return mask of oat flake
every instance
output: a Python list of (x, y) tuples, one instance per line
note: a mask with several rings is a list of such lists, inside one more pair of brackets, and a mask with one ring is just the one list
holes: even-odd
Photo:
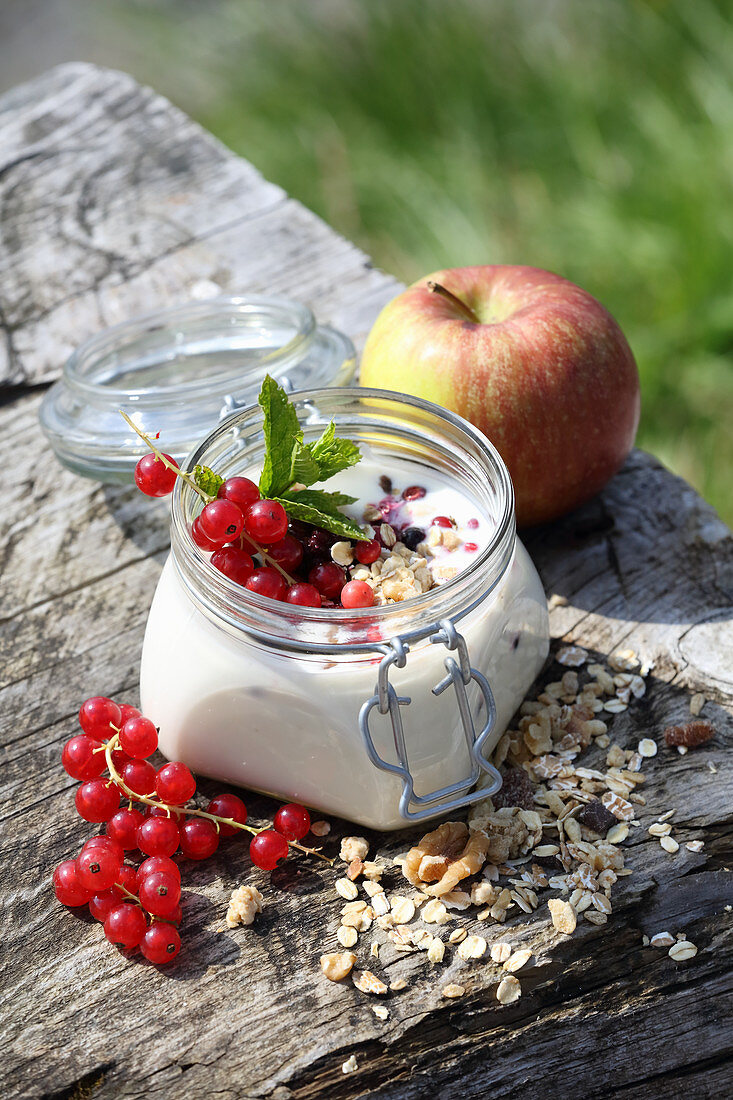
[(684, 961), (693, 957), (697, 954), (697, 948), (692, 942), (682, 939), (669, 948), (668, 954), (671, 958), (678, 962)]
[(444, 998), (453, 999), (462, 997), (466, 992), (465, 987), (457, 984), (450, 984), (442, 989), (442, 995)]
[(497, 1000), (502, 1004), (506, 1005), (516, 1002), (521, 996), (521, 985), (518, 979), (509, 974), (502, 979), (497, 988), (496, 995)]

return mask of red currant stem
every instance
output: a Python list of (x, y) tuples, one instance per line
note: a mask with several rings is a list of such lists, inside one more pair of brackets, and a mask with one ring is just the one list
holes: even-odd
[(243, 530), (240, 537), (245, 538), (253, 548), (255, 552), (261, 556), (267, 563), (278, 571), (290, 585), (294, 585), (297, 581), (290, 575), (253, 539)]
[(134, 894), (129, 891), (121, 884), (115, 882), (114, 888), (120, 892), (123, 896), (131, 900), (139, 905), (141, 904), (138, 897)]
[[(184, 812), (188, 816), (197, 816), (214, 822), (218, 826), (224, 824), (256, 835), (270, 828), (270, 826), (265, 826), (258, 828), (238, 822), (231, 818), (221, 817), (196, 808), (177, 806), (172, 806), (152, 797), (138, 794), (126, 785), (121, 775), (117, 772), (112, 757), (112, 753), (119, 743), (119, 734), (117, 731), (104, 746), (107, 765), (110, 775), (110, 779), (120, 787), (130, 800), (165, 809), (170, 817), (172, 813)], [(308, 855), (313, 855), (333, 866), (334, 860), (324, 855), (317, 849), (308, 848), (296, 841), (288, 840), (288, 845)]]
[(176, 474), (182, 478), (199, 494), (206, 504), (217, 498), (205, 493), (197, 484), (191, 474), (183, 470), (176, 464), (168, 459), (155, 445), (152, 438), (138, 428), (127, 414), (123, 410), (118, 410), (126, 422), (145, 443), (156, 456), (156, 458), (162, 462), (166, 468), (173, 470)]

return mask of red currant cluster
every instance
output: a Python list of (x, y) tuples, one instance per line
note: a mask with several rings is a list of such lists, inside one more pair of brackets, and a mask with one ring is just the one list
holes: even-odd
[[(223, 792), (212, 799), (205, 810), (186, 805), (196, 792), (196, 781), (186, 765), (175, 760), (157, 768), (147, 759), (158, 747), (158, 734), (155, 725), (135, 708), (100, 696), (85, 700), (78, 715), (82, 731), (63, 746), (62, 763), (69, 775), (81, 782), (74, 799), (80, 816), (89, 822), (106, 823), (106, 833), (87, 840), (76, 860), (63, 861), (54, 871), (53, 884), (57, 900), (70, 907), (88, 905), (93, 916), (104, 923), (105, 937), (127, 949), (139, 948), (146, 958), (158, 965), (172, 960), (180, 951), (181, 871), (171, 857), (178, 851), (187, 859), (204, 860), (216, 852), (221, 837), (230, 837), (243, 830), (253, 834), (250, 846), (251, 861), (263, 870), (272, 870), (288, 853), (289, 845), (316, 856), (320, 854), (299, 844), (310, 829), (310, 815), (302, 805), (284, 804), (274, 816), (274, 829), (259, 829), (247, 824), (247, 809), (239, 796)], [(125, 853), (137, 850), (146, 857), (137, 869), (124, 861)]]

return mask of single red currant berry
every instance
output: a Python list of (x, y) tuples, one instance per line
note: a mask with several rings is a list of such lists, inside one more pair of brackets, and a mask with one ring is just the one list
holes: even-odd
[(322, 599), (321, 595), (315, 586), (307, 583), (297, 582), (288, 588), (286, 596), (286, 602), (294, 605), (318, 608), (322, 607)]
[(311, 821), (309, 813), (306, 808), (299, 804), (286, 804), (277, 811), (274, 820), (275, 829), (288, 840), (299, 841), (309, 832)]
[(137, 834), (137, 844), (140, 850), (147, 855), (154, 856), (171, 856), (177, 850), (180, 840), (179, 826), (172, 818), (164, 817), (147, 817), (139, 827)]
[(171, 961), (179, 954), (181, 943), (178, 931), (168, 923), (154, 922), (147, 930), (140, 944), (141, 953), (149, 961), (157, 965), (162, 965)]
[(281, 601), (285, 599), (288, 587), (286, 582), (279, 572), (273, 568), (265, 566), (255, 570), (245, 585), (246, 589), (273, 600)]
[(192, 798), (196, 790), (196, 782), (188, 767), (182, 762), (175, 761), (162, 766), (157, 772), (155, 780), (155, 790), (161, 801), (172, 805), (180, 805)]
[(121, 718), (120, 725), (123, 726), (126, 722), (132, 718), (136, 718), (141, 717), (141, 711), (137, 708), (128, 704), (120, 704), (119, 707), (121, 714)]
[(374, 592), (370, 585), (366, 581), (353, 580), (346, 583), (341, 591), (341, 602), (343, 607), (349, 609), (364, 608), (373, 606), (375, 597)]
[(244, 527), (244, 514), (238, 506), (229, 500), (215, 500), (205, 506), (199, 517), (201, 530), (209, 539), (220, 543), (232, 541), (239, 536)]
[(122, 887), (130, 893), (134, 894), (137, 893), (138, 885), (137, 873), (134, 867), (123, 863), (120, 868), (116, 882), (112, 889), (117, 891), (118, 897), (124, 896), (122, 891), (118, 887)]
[(100, 834), (92, 837), (84, 843), (82, 851), (86, 851), (93, 848), (102, 848), (111, 853), (118, 861), (121, 864), (124, 858), (124, 854), (122, 846), (113, 838), (108, 835)]
[(156, 916), (166, 917), (177, 907), (181, 892), (180, 883), (175, 877), (159, 872), (147, 876), (140, 882), (139, 889), (140, 902), (147, 911)]
[(123, 902), (110, 910), (104, 922), (104, 930), (106, 938), (111, 942), (119, 944), (124, 948), (128, 950), (138, 946), (147, 929), (147, 922), (144, 914), (138, 905), (134, 903)]
[(468, 552), (474, 552), (478, 551), (479, 547), (477, 543), (471, 542), (465, 542), (464, 545), (464, 550)]
[(163, 873), (175, 877), (180, 884), (181, 879), (180, 870), (177, 864), (172, 860), (165, 856), (149, 856), (139, 867), (137, 873), (138, 885), (147, 876), (156, 873)]
[(77, 860), (77, 877), (82, 886), (92, 894), (96, 894), (111, 888), (116, 881), (121, 865), (121, 859), (117, 858), (115, 853), (106, 848), (97, 846), (83, 850)]
[(182, 920), (182, 909), (180, 903), (179, 903), (167, 919), (176, 923), (176, 924), (180, 924)]
[(120, 895), (118, 891), (111, 888), (91, 897), (89, 901), (89, 910), (92, 916), (97, 920), (103, 923), (106, 919), (112, 909), (116, 907), (120, 904)]
[(288, 525), (288, 517), (282, 505), (273, 500), (266, 499), (253, 502), (245, 512), (244, 526), (247, 532), (254, 540), (262, 544), (269, 545), (279, 542), (287, 533)]
[[(207, 813), (219, 817), (231, 819), (241, 824), (245, 824), (247, 820), (247, 808), (241, 799), (233, 794), (226, 792), (214, 797), (207, 807)], [(219, 822), (219, 834), (224, 837), (235, 835), (242, 831), (232, 826)]]
[(149, 756), (157, 749), (158, 741), (158, 735), (157, 728), (151, 720), (142, 716), (130, 718), (120, 729), (119, 742), (123, 750), (132, 758), (143, 759)]
[(158, 805), (150, 805), (146, 807), (145, 817), (171, 817), (179, 826), (185, 818), (185, 811), (181, 808)]
[(87, 904), (90, 898), (90, 893), (79, 881), (76, 860), (67, 860), (59, 864), (54, 871), (52, 881), (55, 894), (60, 903), (72, 907), (77, 907)]
[(197, 860), (202, 860), (211, 856), (217, 849), (219, 842), (219, 834), (214, 823), (202, 818), (193, 818), (186, 821), (181, 828), (180, 833), (181, 851), (186, 858)]
[(467, 527), (470, 529), (477, 529), (480, 524), (479, 520), (476, 518), (470, 518), (467, 523)]
[(254, 864), (264, 870), (273, 870), (280, 859), (287, 857), (288, 851), (288, 843), (284, 836), (273, 830), (264, 830), (253, 837), (250, 846), (250, 856)]
[(137, 847), (137, 830), (144, 820), (143, 814), (135, 809), (123, 808), (113, 815), (107, 823), (107, 835), (118, 843), (123, 850), (130, 850)]
[(115, 731), (111, 729), (112, 725), (119, 729), (121, 724), (121, 712), (119, 707), (111, 700), (105, 697), (93, 697), (86, 700), (82, 705), (79, 712), (79, 722), (84, 732), (95, 738), (106, 739)]
[(420, 499), (425, 496), (427, 490), (423, 487), (418, 485), (414, 485), (406, 488), (401, 495), (403, 500), (410, 501)]
[(117, 772), (121, 773), (125, 765), (130, 762), (132, 758), (125, 752), (118, 748), (112, 751), (112, 761)]
[(126, 786), (136, 794), (146, 796), (152, 794), (155, 788), (156, 769), (148, 760), (133, 759), (123, 767), (121, 775)]
[(282, 569), (291, 574), (297, 570), (303, 561), (304, 553), (304, 547), (303, 543), (288, 533), (279, 541), (270, 547), (268, 554)]
[(100, 776), (106, 768), (106, 761), (101, 742), (85, 734), (81, 734), (73, 737), (65, 744), (62, 753), (62, 764), (64, 768), (71, 777), (78, 780), (88, 780)]
[(227, 539), (211, 540), (202, 530), (199, 516), (194, 519), (191, 529), (191, 535), (194, 542), (198, 547), (208, 552), (214, 551), (220, 548)]
[(308, 577), (309, 583), (315, 586), (322, 595), (330, 599), (337, 600), (346, 581), (344, 570), (334, 562), (324, 562), (316, 565), (310, 570)]
[(226, 546), (215, 551), (210, 559), (212, 565), (230, 579), (244, 587), (255, 568), (251, 555), (244, 550), (231, 546)]
[[(175, 471), (166, 466), (164, 462), (153, 453), (148, 453), (138, 461), (134, 473), (134, 479), (137, 486), (143, 493), (152, 497), (161, 497), (169, 494), (173, 489), (177, 475)], [(170, 462), (174, 462), (170, 455), (163, 456)]]
[(226, 499), (236, 504), (243, 512), (252, 504), (260, 499), (260, 494), (258, 486), (248, 478), (240, 476), (235, 476), (225, 480), (219, 488), (217, 496), (221, 499)]
[(454, 525), (452, 520), (446, 516), (440, 515), (432, 519), (431, 526), (436, 526), (442, 528), (452, 528)]
[(381, 545), (378, 539), (372, 539), (368, 541), (360, 541), (356, 543), (355, 554), (358, 563), (370, 565), (379, 558), (381, 550)]
[(102, 778), (97, 778), (84, 783), (76, 790), (75, 803), (77, 811), (82, 818), (91, 822), (106, 822), (119, 809), (120, 799), (120, 791), (116, 785)]

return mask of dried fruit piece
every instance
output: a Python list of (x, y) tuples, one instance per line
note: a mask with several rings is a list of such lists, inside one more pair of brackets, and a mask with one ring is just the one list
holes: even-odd
[(688, 748), (696, 747), (710, 740), (715, 735), (715, 729), (709, 722), (699, 720), (680, 725), (668, 727), (664, 732), (665, 743), (669, 746), (682, 746)]
[(340, 953), (331, 953), (325, 954), (320, 957), (320, 965), (323, 973), (330, 981), (337, 982), (341, 980), (350, 973), (356, 961), (356, 955), (351, 952), (342, 952)]
[(582, 807), (577, 816), (577, 821), (600, 835), (605, 836), (609, 829), (617, 823), (617, 818), (599, 799), (593, 799)]
[(492, 801), (496, 809), (517, 806), (529, 810), (534, 809), (534, 789), (528, 773), (523, 767), (509, 767), (504, 773), (502, 786), (499, 791), (492, 795)]

